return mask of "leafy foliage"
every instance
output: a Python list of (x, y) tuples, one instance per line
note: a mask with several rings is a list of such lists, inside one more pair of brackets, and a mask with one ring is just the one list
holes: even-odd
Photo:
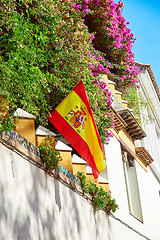
[(96, 208), (94, 209), (104, 209), (108, 214), (112, 212), (113, 213), (117, 210), (118, 206), (116, 203), (115, 199), (112, 199), (110, 194), (107, 192), (102, 189), (104, 188), (98, 188), (97, 185), (91, 182), (88, 182), (86, 177), (83, 172), (77, 172), (77, 176), (80, 180), (82, 189), (84, 193), (88, 193), (91, 194), (94, 207)]
[(139, 123), (141, 124), (141, 117), (143, 117), (143, 121), (146, 123), (148, 123), (148, 114), (147, 116), (146, 117), (143, 113), (143, 116), (140, 115), (144, 112), (141, 110), (146, 109), (147, 111), (147, 113), (149, 114), (149, 118), (151, 117), (150, 112), (150, 110), (149, 101), (151, 104), (152, 100), (148, 98), (148, 103), (146, 102), (138, 90), (138, 89), (129, 87), (131, 88), (127, 88), (123, 95), (124, 101), (125, 99), (128, 103), (128, 107), (132, 109), (133, 109), (134, 114), (136, 118), (137, 118)]
[[(116, 4), (113, 0), (103, 1), (89, 0), (88, 3), (89, 7), (92, 11), (85, 17), (85, 21), (88, 26), (90, 32), (94, 32), (94, 36), (93, 43), (95, 48), (101, 52), (105, 53), (105, 57), (108, 61), (108, 65), (109, 69), (107, 75), (116, 82), (117, 87), (122, 88), (127, 84), (131, 85), (135, 85), (137, 81), (136, 77), (137, 73), (137, 68), (135, 67), (134, 56), (132, 52), (132, 46), (135, 41), (134, 35), (131, 31), (127, 26), (130, 22), (126, 22), (126, 20), (122, 15), (124, 4), (120, 1)], [(86, 4), (85, 0), (82, 1)]]
[(56, 168), (58, 167), (59, 161), (63, 160), (62, 159), (59, 152), (53, 149), (50, 145), (49, 141), (47, 141), (46, 144), (41, 144), (39, 147), (41, 158), (46, 164), (46, 168), (51, 171)]
[(77, 172), (77, 177), (80, 179), (81, 187), (83, 191), (83, 193), (88, 193), (89, 191), (88, 186), (87, 179), (83, 172)]
[(4, 131), (8, 132), (14, 128), (15, 124), (14, 123), (14, 119), (10, 117), (8, 118), (6, 118), (2, 120), (0, 120), (0, 132)]
[[(37, 124), (46, 124), (46, 118), (50, 113), (67, 95), (76, 85), (81, 80), (83, 80), (98, 128), (102, 142), (109, 142), (109, 133), (108, 129), (113, 126), (113, 121), (109, 109), (111, 105), (110, 95), (106, 88), (106, 84), (101, 79), (100, 74), (106, 74), (120, 82), (125, 79), (125, 83), (134, 83), (135, 74), (134, 61), (128, 61), (126, 57), (131, 51), (133, 36), (127, 32), (125, 21), (120, 18), (122, 5), (121, 3), (116, 4), (112, 1), (84, 0), (79, 1), (75, 0), (44, 1), (40, 0), (16, 0), (12, 1), (6, 0), (2, 0), (0, 14), (0, 89), (8, 93), (10, 116), (19, 107), (30, 113), (35, 115)], [(116, 31), (116, 35), (111, 37), (105, 26), (110, 26), (113, 32), (115, 21), (114, 23), (113, 19), (117, 19)], [(119, 47), (117, 53), (114, 45), (117, 41), (123, 42), (124, 47), (128, 42), (128, 48), (121, 51)], [(118, 29), (122, 24), (126, 34), (126, 40), (123, 39), (123, 34), (118, 35)], [(93, 31), (97, 31), (97, 35), (90, 29), (88, 23), (93, 16)], [(123, 80), (124, 70), (129, 74)], [(116, 12), (114, 17), (109, 14)], [(116, 58), (110, 56), (116, 53)], [(99, 46), (95, 43), (99, 41)], [(101, 44), (103, 48), (98, 48)], [(97, 24), (94, 22), (97, 18)], [(106, 42), (106, 48), (103, 47)], [(96, 40), (93, 42), (94, 36)], [(104, 7), (106, 10), (104, 14)], [(120, 60), (123, 62), (121, 65)]]

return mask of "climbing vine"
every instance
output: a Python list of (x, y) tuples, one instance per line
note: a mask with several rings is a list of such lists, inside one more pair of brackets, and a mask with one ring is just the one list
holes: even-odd
[[(101, 138), (103, 142), (108, 142), (110, 134), (108, 130), (114, 125), (109, 109), (111, 105), (110, 93), (106, 88), (106, 83), (101, 79), (101, 74), (106, 74), (112, 79), (116, 81), (117, 86), (121, 87), (126, 84), (136, 84), (136, 76), (137, 72), (134, 63), (134, 56), (131, 49), (135, 39), (133, 35), (127, 27), (126, 20), (121, 16), (123, 5), (121, 1), (117, 4), (110, 0), (106, 1), (92, 0), (58, 0), (54, 1), (48, 0), (44, 1), (40, 0), (2, 0), (0, 4), (0, 75), (1, 79), (0, 84), (0, 92), (4, 91), (8, 93), (7, 97), (9, 102), (10, 117), (18, 107), (19, 107), (35, 115), (37, 124), (47, 124), (46, 119), (49, 114), (65, 97), (76, 85), (81, 80), (83, 80), (100, 134)], [(1, 120), (1, 125), (5, 120)]]
[[(150, 115), (151, 110), (150, 105), (152, 103), (152, 99), (148, 97), (147, 99), (148, 101), (146, 102), (139, 91), (138, 90), (138, 89), (130, 87), (131, 88), (125, 89), (123, 96), (124, 100), (126, 100), (128, 103), (128, 107), (132, 109), (135, 117), (136, 117), (139, 123), (141, 124), (141, 118), (143, 118), (143, 122), (146, 124), (147, 124), (149, 119), (151, 119), (151, 113)], [(147, 115), (145, 114), (145, 110), (147, 110)]]

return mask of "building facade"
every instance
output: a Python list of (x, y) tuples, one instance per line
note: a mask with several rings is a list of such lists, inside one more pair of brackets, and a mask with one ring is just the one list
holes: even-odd
[[(35, 132), (34, 120), (34, 116), (29, 114), (19, 108), (15, 114), (19, 119), (16, 123), (16, 129), (8, 133), (3, 132), (0, 136), (0, 187), (1, 191), (0, 200), (0, 239), (3, 240), (31, 240), (82, 240), (86, 239), (91, 240), (141, 240), (146, 239), (159, 240), (160, 232), (159, 224), (160, 222), (160, 162), (159, 151), (160, 137), (160, 113), (159, 90), (153, 77), (150, 65), (137, 64), (141, 70), (138, 76), (141, 86), (141, 93), (150, 106), (151, 111), (148, 115), (147, 109), (141, 109), (141, 115), (145, 115), (149, 122), (142, 121), (142, 125), (139, 124), (134, 116), (134, 112), (128, 108), (127, 102), (123, 100), (122, 94), (116, 90), (114, 82), (108, 80), (107, 76), (102, 76), (102, 81), (107, 82), (107, 88), (111, 91), (113, 104), (111, 110), (114, 117), (115, 124), (115, 128), (111, 130), (113, 136), (108, 145), (104, 145), (104, 152), (106, 156), (107, 167), (100, 175), (97, 185), (111, 191), (112, 198), (115, 198), (119, 208), (113, 215), (107, 215), (105, 211), (101, 210), (94, 211), (91, 196), (84, 194), (80, 186), (80, 182), (75, 175), (77, 171), (83, 171), (89, 180), (95, 182), (90, 168), (85, 161), (75, 154), (72, 154), (73, 151), (62, 138), (55, 142), (55, 134), (40, 126)], [(51, 136), (53, 147), (60, 152), (63, 159), (58, 169), (48, 173), (40, 157), (39, 151), (37, 146), (44, 140), (47, 135)], [(149, 101), (148, 95), (153, 100)]]

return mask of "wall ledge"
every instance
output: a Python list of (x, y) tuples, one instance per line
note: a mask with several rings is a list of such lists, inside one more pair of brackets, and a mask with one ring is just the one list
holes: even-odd
[[(72, 177), (80, 180), (77, 178), (67, 170), (63, 167), (59, 165), (58, 169), (54, 169), (53, 171), (47, 171), (47, 170), (42, 162), (41, 158), (34, 153), (30, 150), (29, 150), (15, 139), (11, 137), (8, 133), (4, 132), (0, 133), (0, 143), (12, 151), (13, 151), (37, 167), (45, 171), (45, 172), (49, 177), (53, 177), (60, 181), (63, 184), (75, 192), (84, 199), (90, 204), (93, 205), (91, 195), (84, 193), (80, 185), (80, 181), (79, 183), (70, 178)], [(136, 230), (120, 219), (116, 217), (112, 214), (110, 212), (109, 216), (120, 222), (121, 224), (135, 232), (139, 235), (148, 240), (151, 240)], [(104, 211), (107, 215), (108, 217), (108, 214), (104, 209), (100, 211)]]

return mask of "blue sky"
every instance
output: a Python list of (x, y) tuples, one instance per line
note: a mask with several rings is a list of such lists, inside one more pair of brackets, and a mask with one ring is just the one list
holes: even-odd
[[(135, 37), (137, 39), (133, 45), (133, 49), (132, 49), (135, 54), (135, 60), (142, 63), (147, 64), (151, 64), (152, 69), (158, 85), (160, 89), (160, 0), (121, 0), (124, 4), (124, 9), (122, 14), (125, 18), (125, 19), (131, 23), (128, 26), (131, 30)], [(119, 0), (115, 0), (116, 3)]]

